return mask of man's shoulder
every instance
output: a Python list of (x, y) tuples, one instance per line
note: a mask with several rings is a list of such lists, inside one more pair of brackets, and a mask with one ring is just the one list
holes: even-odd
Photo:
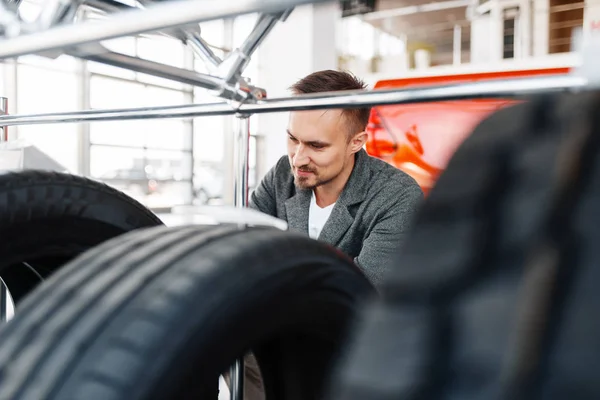
[(416, 180), (412, 176), (396, 167), (382, 160), (369, 155), (368, 158), (368, 163), (373, 175), (372, 176), (374, 185), (376, 190), (382, 190), (390, 191), (395, 193), (400, 192), (409, 192), (422, 193), (422, 190)]
[(285, 172), (290, 173), (290, 166), (289, 159), (287, 155), (283, 155), (278, 159), (276, 163), (273, 167), (276, 171), (280, 173)]
[(278, 182), (286, 182), (293, 178), (291, 167), (289, 162), (289, 158), (285, 155), (280, 157), (276, 163), (271, 169), (271, 172), (275, 181)]
[(281, 156), (278, 160), (268, 171), (263, 179), (263, 182), (270, 187), (274, 195), (276, 194), (278, 198), (293, 196), (293, 184), (294, 178), (291, 169), (288, 157), (286, 156)]

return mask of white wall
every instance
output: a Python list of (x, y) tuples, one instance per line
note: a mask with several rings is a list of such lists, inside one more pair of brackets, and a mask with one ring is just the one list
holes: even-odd
[[(521, 12), (521, 24), (519, 28), (523, 29), (521, 43), (515, 43), (517, 52), (521, 50), (520, 58), (538, 57), (548, 55), (549, 29), (549, 0), (490, 0), (491, 14), (475, 16), (471, 23), (471, 63), (484, 63), (497, 62), (502, 60), (503, 29), (501, 20), (503, 8), (520, 4)], [(600, 0), (587, 0), (591, 1), (600, 1)]]
[(588, 38), (592, 34), (596, 35), (600, 34), (600, 0), (585, 0), (584, 3), (585, 10), (584, 13), (584, 24), (583, 28), (584, 38)]

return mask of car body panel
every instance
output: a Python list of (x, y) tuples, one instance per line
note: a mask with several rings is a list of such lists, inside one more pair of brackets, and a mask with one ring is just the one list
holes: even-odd
[[(367, 129), (368, 137), (366, 148), (368, 153), (393, 165), (409, 174), (419, 183), (425, 194), (428, 194), (456, 150), (482, 120), (495, 111), (516, 103), (515, 99), (490, 98), (405, 104), (373, 107)], [(527, 69), (500, 71), (473, 72), (458, 74), (380, 80), (374, 85), (374, 89), (410, 88), (500, 79), (520, 78), (537, 76), (566, 74), (572, 71), (570, 67), (540, 67)]]

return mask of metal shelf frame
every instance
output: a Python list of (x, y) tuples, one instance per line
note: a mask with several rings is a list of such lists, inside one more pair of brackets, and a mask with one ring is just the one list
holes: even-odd
[[(408, 103), (493, 97), (516, 98), (537, 93), (582, 91), (594, 87), (584, 75), (554, 76), (483, 82), (400, 90), (357, 91), (324, 93), (267, 99), (265, 90), (251, 85), (241, 76), (253, 54), (278, 21), (285, 20), (294, 7), (305, 4), (326, 2), (322, 0), (177, 0), (155, 3), (151, 0), (139, 0), (140, 7), (129, 7), (115, 0), (85, 0), (69, 3), (46, 0), (46, 7), (34, 23), (26, 24), (19, 20), (14, 9), (19, 5), (6, 0), (0, 0), (0, 37), (0, 60), (31, 54), (53, 56), (66, 54), (166, 78), (205, 88), (224, 101), (207, 104), (121, 109), (93, 110), (59, 113), (0, 116), (1, 139), (6, 140), (6, 129), (13, 125), (90, 122), (97, 121), (172, 118), (185, 118), (224, 115), (235, 115), (237, 123), (235, 130), (235, 156), (234, 203), (236, 207), (248, 207), (248, 153), (250, 136), (249, 119), (253, 114), (336, 108), (354, 108)], [(199, 57), (207, 64), (210, 74), (202, 74), (108, 51), (100, 44), (103, 40), (157, 31), (178, 38), (191, 46)], [(215, 56), (203, 40), (197, 24), (204, 21), (230, 18), (247, 13), (261, 13), (255, 27), (243, 44), (222, 60)], [(242, 361), (238, 360), (232, 368), (232, 400), (241, 400), (243, 396), (244, 375)], [(74, 21), (79, 5), (91, 7), (106, 13), (106, 19), (92, 22)], [(7, 99), (1, 99), (0, 112), (6, 113)], [(4, 301), (0, 297), (0, 308)]]

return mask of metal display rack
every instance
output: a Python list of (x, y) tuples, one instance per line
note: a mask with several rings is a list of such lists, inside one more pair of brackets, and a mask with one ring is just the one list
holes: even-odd
[[(356, 91), (314, 94), (280, 98), (267, 99), (265, 90), (250, 84), (241, 76), (253, 53), (277, 23), (286, 19), (295, 6), (304, 4), (326, 2), (322, 0), (184, 0), (165, 1), (139, 0), (137, 7), (129, 6), (114, 0), (81, 0), (77, 2), (46, 0), (42, 12), (36, 21), (27, 23), (21, 20), (16, 12), (20, 1), (2, 0), (0, 4), (0, 33), (5, 38), (0, 41), (0, 60), (31, 54), (53, 57), (63, 54), (120, 67), (205, 88), (223, 101), (207, 104), (121, 109), (93, 110), (59, 113), (0, 116), (1, 140), (7, 140), (6, 128), (12, 125), (89, 122), (98, 121), (194, 117), (224, 115), (236, 116), (234, 201), (235, 207), (248, 207), (248, 177), (249, 119), (252, 114), (334, 108), (345, 108), (473, 98), (516, 97), (543, 92), (570, 92), (584, 90), (590, 87), (588, 79), (581, 75), (555, 76), (471, 83), (403, 90)], [(174, 37), (189, 45), (208, 67), (210, 74), (203, 74), (110, 51), (101, 45), (101, 41), (141, 33), (157, 33)], [(248, 13), (260, 13), (257, 23), (244, 43), (221, 61), (203, 40), (198, 23), (211, 20), (229, 18)], [(239, 361), (233, 366), (231, 384), (232, 399), (241, 400), (243, 391), (243, 366)], [(104, 20), (89, 22), (76, 20), (79, 7), (88, 7), (105, 14)], [(0, 103), (0, 111), (6, 114), (7, 102), (5, 98)], [(0, 309), (2, 309), (4, 292), (0, 292)]]
[[(8, 291), (4, 282), (0, 277), (0, 323), (7, 320), (8, 298)], [(0, 97), (0, 114), (4, 115), (8, 113), (8, 99), (5, 97)], [(4, 142), (8, 140), (8, 126), (1, 126), (0, 133), (0, 142)]]

